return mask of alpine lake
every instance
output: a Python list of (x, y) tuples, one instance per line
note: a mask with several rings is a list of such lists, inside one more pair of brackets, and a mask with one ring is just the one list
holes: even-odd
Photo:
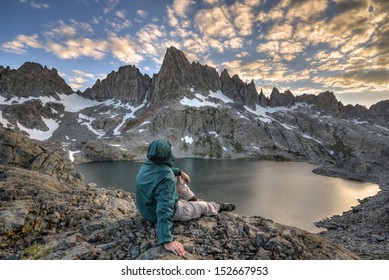
[[(315, 233), (324, 230), (315, 226), (315, 222), (334, 215), (340, 215), (354, 206), (359, 204), (358, 200), (374, 195), (380, 190), (378, 185), (369, 183), (317, 175), (311, 172), (316, 166), (307, 163), (293, 162), (260, 161), (238, 160), (220, 160), (189, 158), (175, 160), (174, 166), (186, 172), (191, 178), (191, 188), (198, 198), (209, 201), (226, 202), (234, 203), (236, 207), (235, 212), (248, 216), (260, 216), (284, 224), (297, 227)], [(117, 162), (100, 162), (80, 164), (76, 165), (77, 171), (84, 175), (86, 183), (96, 183), (98, 187), (120, 189), (130, 192), (135, 192), (135, 179), (142, 162), (136, 161), (119, 161)]]

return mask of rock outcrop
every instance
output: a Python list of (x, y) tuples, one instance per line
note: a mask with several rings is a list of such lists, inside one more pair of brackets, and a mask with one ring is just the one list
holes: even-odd
[(103, 101), (111, 99), (117, 99), (121, 101), (130, 103), (131, 105), (138, 106), (147, 98), (147, 94), (149, 93), (151, 84), (151, 78), (147, 75), (142, 75), (139, 70), (139, 69), (134, 66), (121, 66), (117, 72), (112, 71), (103, 81), (97, 80), (95, 84), (90, 88), (88, 88), (81, 94), (88, 98), (100, 101)]
[(69, 94), (73, 92), (73, 91), (59, 75), (55, 68), (49, 69), (46, 66), (44, 67), (37, 63), (31, 62), (26, 62), (16, 70), (2, 67), (0, 69), (0, 95), (7, 98), (18, 97), (31, 97), (52, 96), (57, 99), (59, 97), (55, 94), (58, 92)]
[(58, 154), (54, 153), (39, 145), (30, 139), (18, 132), (13, 130), (0, 128), (0, 164), (4, 166), (11, 166), (16, 168), (20, 168), (38, 172), (44, 174), (48, 175), (56, 179), (60, 182), (69, 186), (78, 188), (82, 188), (84, 185), (82, 177), (79, 173), (75, 171), (73, 166), (69, 160), (61, 158)]
[[(143, 220), (136, 209), (134, 194), (118, 190), (106, 190), (89, 185), (84, 188), (82, 182), (78, 177), (73, 186), (71, 182), (75, 172), (72, 168), (66, 169), (59, 177), (58, 172), (47, 173), (45, 168), (31, 168), (35, 160), (46, 150), (15, 132), (1, 131), (8, 137), (0, 142), (0, 151), (7, 151), (12, 147), (13, 153), (8, 152), (9, 156), (0, 165), (0, 259), (178, 259), (171, 253), (166, 251), (156, 243), (156, 227)], [(259, 217), (246, 217), (233, 213), (222, 213), (214, 217), (206, 217), (185, 223), (174, 223), (174, 236), (184, 244), (187, 251), (186, 259), (359, 259), (355, 254), (316, 235), (292, 227), (281, 225)], [(53, 155), (45, 159), (47, 166), (68, 166), (68, 162), (59, 160), (57, 156)], [(25, 154), (25, 159), (19, 158)]]
[(288, 90), (281, 94), (277, 88), (273, 88), (273, 89), (271, 93), (269, 101), (269, 105), (273, 107), (288, 107), (292, 106), (295, 102), (295, 98), (293, 94)]

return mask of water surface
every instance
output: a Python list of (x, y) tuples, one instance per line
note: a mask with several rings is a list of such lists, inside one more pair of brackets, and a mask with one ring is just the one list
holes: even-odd
[[(288, 162), (229, 160), (190, 159), (176, 159), (175, 166), (180, 168), (191, 176), (191, 187), (197, 196), (205, 200), (235, 203), (237, 207), (236, 212), (250, 216), (261, 216), (281, 223), (298, 227), (313, 232), (321, 231), (313, 223), (327, 217), (337, 214), (341, 214), (358, 204), (358, 200), (378, 193), (379, 187), (374, 184), (336, 178), (327, 177), (313, 174), (312, 170), (317, 167), (306, 163)], [(80, 164), (75, 168), (84, 175), (87, 183), (96, 182), (98, 187), (115, 188), (135, 192), (135, 178), (142, 163), (130, 161), (122, 161), (118, 162), (111, 162)]]

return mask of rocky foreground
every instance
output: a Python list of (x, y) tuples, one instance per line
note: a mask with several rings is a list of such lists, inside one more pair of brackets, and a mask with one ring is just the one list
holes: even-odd
[[(325, 219), (315, 224), (328, 230), (320, 233), (319, 235), (331, 240), (335, 243), (351, 250), (357, 254), (362, 258), (367, 259), (389, 259), (389, 174), (384, 170), (374, 170), (369, 173), (367, 180), (376, 183), (380, 186), (380, 190), (377, 195), (361, 200), (359, 205), (346, 212), (342, 216), (338, 215)], [(319, 168), (316, 172), (320, 174), (330, 176), (347, 177), (348, 171), (340, 171), (334, 168)]]
[[(70, 162), (62, 159), (56, 154), (47, 150), (15, 131), (0, 129), (0, 217), (0, 259), (173, 259), (178, 258), (158, 245), (156, 239), (156, 228), (141, 218), (135, 207), (134, 194), (118, 190), (99, 189), (93, 186), (85, 186), (81, 177), (73, 168)], [(178, 240), (184, 243), (187, 251), (186, 259), (359, 259), (358, 255), (320, 236), (292, 227), (282, 225), (260, 217), (247, 217), (232, 213), (222, 213), (217, 216), (203, 218), (186, 223), (175, 223), (174, 234)]]

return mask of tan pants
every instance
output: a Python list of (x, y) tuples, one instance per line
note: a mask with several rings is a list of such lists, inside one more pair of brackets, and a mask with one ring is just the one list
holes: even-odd
[(180, 199), (178, 202), (177, 209), (173, 217), (173, 221), (187, 221), (198, 218), (202, 216), (213, 216), (218, 214), (220, 209), (220, 205), (214, 202), (198, 201), (187, 201), (196, 195), (190, 190), (189, 186), (182, 181), (180, 177), (178, 177), (176, 186)]

